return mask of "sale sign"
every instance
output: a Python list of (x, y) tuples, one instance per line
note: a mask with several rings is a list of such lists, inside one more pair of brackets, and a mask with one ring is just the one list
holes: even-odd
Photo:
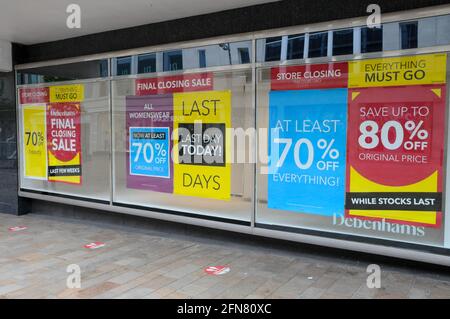
[(25, 105), (22, 107), (23, 125), (23, 141), (24, 167), (24, 177), (29, 179), (46, 180), (47, 178), (47, 155), (46, 110), (46, 105)]
[(51, 86), (49, 90), (50, 99), (50, 103), (55, 103), (76, 102), (80, 102), (84, 101), (84, 85), (80, 84), (76, 84), (74, 85)]
[(412, 85), (438, 84), (442, 84), (446, 83), (446, 70), (447, 56), (444, 52), (443, 54), (423, 55), (418, 55), (405, 57), (385, 58), (365, 60), (349, 62), (349, 68), (350, 72), (349, 79), (349, 88), (376, 87), (401, 86)]
[(321, 89), (332, 88), (347, 88), (348, 80), (348, 64), (346, 63), (339, 63), (317, 64), (297, 66), (286, 66), (276, 67), (271, 69), (271, 91), (290, 90)]
[(328, 89), (326, 90), (280, 91), (270, 92), (269, 123), (270, 127), (269, 138), (269, 156), (270, 160), (268, 186), (268, 207), (274, 209), (285, 210), (303, 213), (326, 216), (344, 212), (347, 116), (347, 89)]
[(231, 193), (231, 166), (227, 159), (229, 155), (231, 142), (227, 129), (231, 127), (231, 91), (211, 91), (209, 92), (185, 93), (174, 93), (174, 126), (177, 137), (174, 154), (174, 166), (175, 179), (174, 189), (176, 194), (211, 198), (225, 200), (229, 200)]
[(128, 132), (127, 147), (129, 154), (127, 157), (127, 187), (129, 188), (150, 190), (158, 192), (173, 193), (173, 164), (171, 158), (171, 136), (173, 129), (173, 95), (156, 95), (158, 96), (140, 97), (131, 96), (126, 99), (127, 110), (126, 115), (127, 134)]
[(136, 95), (140, 96), (162, 94), (185, 92), (206, 91), (212, 90), (214, 85), (213, 78), (214, 80), (213, 73), (201, 73), (197, 74), (189, 74), (174, 76), (153, 78), (139, 79), (136, 80)]
[(73, 184), (81, 184), (81, 178), (82, 174), (81, 167), (81, 112), (79, 103), (53, 103), (47, 105), (47, 132), (48, 154), (48, 180), (51, 182), (63, 182)]
[(383, 219), (399, 223), (423, 225), (433, 227), (439, 227), (442, 217), (443, 167), (446, 108), (446, 85), (423, 85), (386, 88), (376, 88), (354, 89), (349, 91), (349, 114), (347, 192), (346, 207), (348, 215), (353, 217)]

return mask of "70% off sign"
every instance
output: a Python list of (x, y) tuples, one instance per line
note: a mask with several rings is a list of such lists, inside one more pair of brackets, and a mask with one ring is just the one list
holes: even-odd
[[(138, 162), (141, 157), (143, 158), (146, 163), (150, 164), (154, 162), (157, 164), (165, 164), (167, 160), (166, 158), (167, 154), (167, 151), (162, 143), (154, 143), (154, 144), (147, 142), (148, 143), (135, 142), (132, 145), (136, 147), (136, 151), (134, 161)], [(156, 151), (156, 158), (155, 155), (155, 149)]]
[[(339, 163), (340, 153), (338, 149), (334, 148), (335, 139), (328, 140), (324, 139), (320, 139), (314, 144), (309, 138), (302, 138), (297, 140), (294, 146), (293, 139), (287, 138), (274, 138), (275, 147), (282, 145), (284, 146), (276, 166), (279, 168), (283, 166), (293, 147), (293, 155), (296, 166), (301, 170), (307, 170), (311, 168), (315, 165), (318, 170), (323, 171), (335, 171), (339, 169)], [(320, 159), (314, 164), (316, 153), (319, 152)], [(305, 155), (307, 156), (301, 156), (301, 152), (302, 148), (306, 150)]]

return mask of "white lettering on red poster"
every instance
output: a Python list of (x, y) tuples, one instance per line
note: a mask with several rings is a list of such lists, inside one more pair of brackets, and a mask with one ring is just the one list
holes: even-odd
[(19, 90), (19, 96), (20, 104), (46, 103), (50, 102), (49, 101), (49, 91), (48, 87), (44, 87), (46, 88), (23, 88)]
[(346, 63), (339, 63), (317, 64), (297, 66), (288, 66), (276, 67), (271, 69), (271, 91), (297, 90), (316, 89), (341, 88), (346, 88), (348, 85), (348, 64)]
[(181, 92), (185, 92), (208, 91), (213, 89), (213, 73), (202, 73), (200, 74), (192, 74), (175, 76), (155, 78), (137, 79), (136, 82), (136, 95), (140, 96), (162, 94)]

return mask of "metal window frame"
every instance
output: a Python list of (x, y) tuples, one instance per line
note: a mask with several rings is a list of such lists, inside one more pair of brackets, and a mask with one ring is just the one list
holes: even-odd
[[(25, 69), (104, 59), (108, 59), (110, 73), (108, 77), (83, 80), (72, 82), (83, 83), (100, 81), (109, 81), (110, 95), (109, 107), (112, 107), (111, 85), (113, 80), (130, 78), (153, 77), (188, 73), (207, 72), (247, 69), (251, 68), (253, 77), (252, 86), (252, 106), (255, 112), (255, 128), (257, 119), (256, 97), (257, 69), (275, 66), (341, 61), (444, 52), (450, 52), (450, 45), (416, 49), (388, 51), (362, 54), (357, 51), (352, 55), (318, 58), (312, 59), (307, 56), (310, 32), (331, 32), (338, 29), (353, 28), (358, 28), (366, 25), (366, 17), (351, 19), (339, 20), (300, 26), (218, 37), (194, 41), (189, 41), (93, 55), (17, 65), (15, 67), (16, 72)], [(436, 264), (450, 266), (450, 250), (443, 248), (418, 244), (412, 244), (407, 247), (401, 247), (403, 243), (392, 240), (385, 240), (386, 244), (382, 245), (375, 243), (355, 241), (359, 236), (348, 235), (349, 239), (337, 238), (332, 238), (333, 232), (327, 232), (329, 236), (288, 231), (280, 226), (281, 230), (261, 227), (256, 223), (257, 185), (254, 190), (253, 210), (249, 226), (198, 218), (162, 213), (152, 209), (144, 210), (113, 205), (113, 197), (114, 174), (111, 174), (111, 197), (108, 205), (76, 198), (65, 197), (58, 194), (41, 194), (20, 189), (18, 192), (19, 196), (59, 203), (151, 218), (206, 227), (259, 236), (330, 247)], [(113, 76), (114, 58), (128, 56), (137, 56), (143, 54), (213, 45), (228, 42), (239, 42), (241, 41), (252, 41), (251, 63), (246, 65), (236, 65), (167, 72), (158, 72), (147, 74), (136, 74), (124, 76)], [(305, 55), (303, 59), (296, 60), (256, 63), (257, 49), (256, 41), (262, 38), (293, 35), (296, 34), (305, 34)], [(450, 5), (438, 6), (382, 15), (382, 23), (400, 22), (450, 14)], [(16, 85), (16, 94), (18, 99), (18, 89), (22, 87), (42, 87), (46, 86), (72, 83), (66, 82), (43, 83), (31, 85)], [(445, 247), (450, 248), (450, 217), (445, 220)], [(18, 146), (22, 143), (20, 134), (19, 103), (17, 98), (17, 134)], [(111, 173), (114, 172), (114, 145), (111, 140)], [(450, 170), (446, 171), (445, 185), (450, 179)], [(447, 124), (447, 145), (450, 138), (450, 131)], [(445, 204), (447, 212), (450, 208), (450, 204), (447, 200)], [(113, 115), (111, 111), (111, 129), (113, 132)], [(257, 165), (254, 165), (254, 176), (256, 180)], [(448, 146), (446, 156), (450, 155), (450, 150)], [(19, 166), (19, 176), (21, 171)]]

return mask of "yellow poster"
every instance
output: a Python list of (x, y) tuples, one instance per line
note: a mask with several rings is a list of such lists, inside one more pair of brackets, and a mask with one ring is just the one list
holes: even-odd
[(227, 128), (231, 128), (231, 91), (210, 91), (206, 92), (174, 93), (174, 127), (177, 138), (174, 143), (174, 190), (175, 194), (225, 200), (231, 199), (231, 167), (229, 159), (231, 142)]
[(23, 119), (23, 136), (22, 134), (24, 151), (24, 178), (43, 180), (47, 180), (47, 153), (46, 130), (46, 106), (37, 104), (38, 105), (24, 105), (22, 109)]
[(84, 101), (84, 85), (80, 84), (76, 84), (74, 85), (52, 86), (49, 88), (50, 92), (50, 103), (54, 103), (75, 102), (80, 102)]
[(385, 58), (365, 60), (349, 62), (349, 88), (381, 87), (396, 86), (438, 84), (444, 84), (446, 81), (446, 68), (447, 58), (446, 54), (433, 54), (431, 55), (420, 55), (404, 57)]

